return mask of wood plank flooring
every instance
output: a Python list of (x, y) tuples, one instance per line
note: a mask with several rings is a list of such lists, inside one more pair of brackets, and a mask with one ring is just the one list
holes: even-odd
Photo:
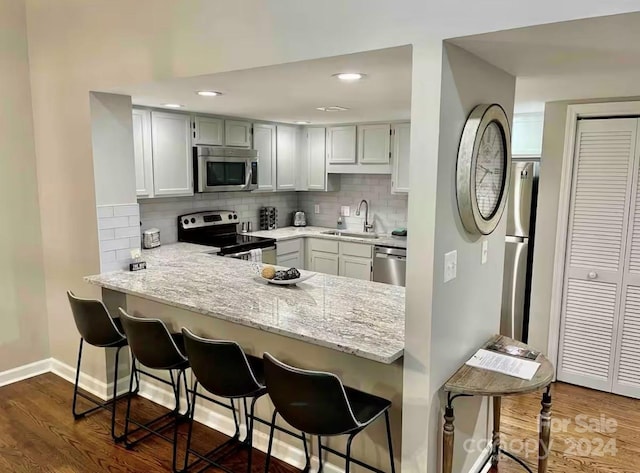
[[(103, 410), (78, 421), (74, 421), (71, 411), (73, 385), (53, 374), (46, 374), (0, 388), (0, 473), (26, 473), (37, 472), (56, 473), (131, 472), (158, 473), (171, 471), (171, 445), (161, 439), (151, 438), (141, 443), (132, 450), (126, 450), (122, 445), (114, 445), (110, 436), (110, 413)], [(193, 446), (201, 451), (207, 451), (229, 438), (198, 423), (194, 429)], [(137, 398), (131, 409), (143, 419), (150, 419), (167, 411), (147, 400)], [(234, 471), (246, 472), (246, 452), (239, 452), (224, 461), (224, 466)], [(275, 459), (271, 464), (270, 471), (281, 473), (292, 473), (300, 471)], [(254, 473), (263, 472), (265, 454), (254, 449)], [(181, 446), (185, 441), (186, 425), (182, 425)], [(118, 411), (119, 419), (125, 414), (123, 409)]]
[[(0, 472), (22, 473), (41, 472), (51, 473), (136, 472), (154, 473), (169, 472), (171, 464), (171, 446), (160, 439), (149, 439), (130, 451), (112, 443), (109, 432), (109, 413), (103, 411), (76, 422), (70, 413), (72, 385), (53, 374), (46, 374), (0, 388)], [(558, 383), (553, 386), (553, 417), (552, 446), (549, 464), (549, 473), (636, 473), (640, 471), (640, 401)], [(540, 408), (540, 395), (530, 395), (503, 399), (503, 445), (515, 449), (537, 445), (537, 414)], [(223, 442), (228, 437), (198, 424), (194, 432), (194, 445), (203, 451)], [(144, 399), (137, 399), (134, 405), (135, 412), (147, 419), (162, 413), (163, 409)], [(246, 453), (240, 452), (224, 462), (232, 471), (245, 472)], [(519, 473), (524, 471), (511, 460), (503, 458), (496, 473)], [(276, 473), (293, 473), (299, 471), (275, 459), (270, 470)], [(583, 432), (588, 419), (603, 419), (610, 421), (608, 426), (595, 426), (594, 432)], [(263, 472), (264, 454), (255, 450), (253, 472)], [(535, 471), (536, 453), (530, 452), (526, 458)]]

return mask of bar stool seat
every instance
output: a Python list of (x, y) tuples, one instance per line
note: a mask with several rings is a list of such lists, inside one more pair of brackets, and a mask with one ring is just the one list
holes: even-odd
[(345, 392), (355, 418), (362, 424), (367, 425), (374, 421), (388, 409), (391, 407), (391, 401), (344, 385)]

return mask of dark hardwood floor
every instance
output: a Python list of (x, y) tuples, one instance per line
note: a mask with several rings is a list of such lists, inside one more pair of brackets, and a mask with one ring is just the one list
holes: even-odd
[[(71, 411), (73, 385), (53, 374), (46, 374), (0, 388), (0, 473), (41, 472), (54, 473), (141, 472), (150, 473), (171, 471), (171, 445), (160, 439), (150, 438), (131, 450), (126, 450), (122, 445), (114, 445), (110, 436), (110, 413), (103, 410), (78, 421), (74, 421)], [(229, 438), (198, 423), (194, 429), (194, 447), (202, 451), (209, 450)], [(167, 411), (145, 399), (137, 398), (132, 408), (144, 421)], [(239, 472), (246, 472), (246, 452), (239, 452), (224, 461), (224, 466)], [(300, 471), (275, 459), (271, 464), (270, 471), (281, 473), (292, 473)], [(263, 472), (265, 455), (255, 449), (253, 472)], [(181, 446), (185, 442), (186, 425), (182, 425)], [(122, 408), (118, 413), (119, 419), (123, 419), (125, 403), (120, 403)]]

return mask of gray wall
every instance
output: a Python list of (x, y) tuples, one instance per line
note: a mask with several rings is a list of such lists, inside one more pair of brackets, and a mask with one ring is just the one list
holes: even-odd
[(0, 219), (2, 226), (0, 233), (0, 372), (49, 357), (48, 328), (45, 301), (45, 286), (41, 232), (31, 102), (25, 10), (23, 2), (9, 0), (0, 0), (0, 76), (2, 80), (0, 95)]

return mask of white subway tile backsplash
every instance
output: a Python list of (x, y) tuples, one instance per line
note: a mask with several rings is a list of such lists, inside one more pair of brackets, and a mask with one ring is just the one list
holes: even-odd
[(116, 261), (116, 251), (114, 250), (112, 251), (101, 251), (101, 258), (100, 258), (102, 263), (107, 263)]
[(116, 259), (119, 261), (123, 261), (127, 263), (128, 265), (128, 263), (131, 258), (131, 251), (128, 247), (127, 249), (118, 249), (116, 252)]
[(97, 215), (98, 219), (110, 217), (114, 216), (113, 210), (113, 206), (98, 206), (97, 209)]
[(136, 216), (129, 216), (128, 219), (128, 225), (131, 226), (139, 226), (140, 224), (140, 219), (138, 215), (134, 215)]
[(135, 226), (126, 227), (122, 228), (118, 228), (114, 230), (114, 238), (125, 238), (137, 236), (139, 237), (141, 233), (140, 231), (140, 227), (137, 223)]
[(115, 237), (115, 230), (113, 229), (102, 229), (104, 230), (99, 230), (99, 240), (101, 241), (114, 239)]
[(138, 204), (131, 204), (129, 205), (118, 205), (113, 207), (113, 216), (139, 216), (139, 208)]
[(101, 269), (104, 272), (127, 268), (130, 260), (130, 250), (136, 248), (140, 248), (140, 212), (138, 203), (131, 204), (103, 205), (97, 207)]
[(130, 241), (129, 238), (122, 238), (120, 239), (108, 240), (101, 242), (100, 247), (102, 251), (106, 251), (124, 249), (128, 249), (130, 245)]
[(109, 229), (123, 227), (129, 227), (129, 217), (107, 217), (98, 219), (98, 229)]

